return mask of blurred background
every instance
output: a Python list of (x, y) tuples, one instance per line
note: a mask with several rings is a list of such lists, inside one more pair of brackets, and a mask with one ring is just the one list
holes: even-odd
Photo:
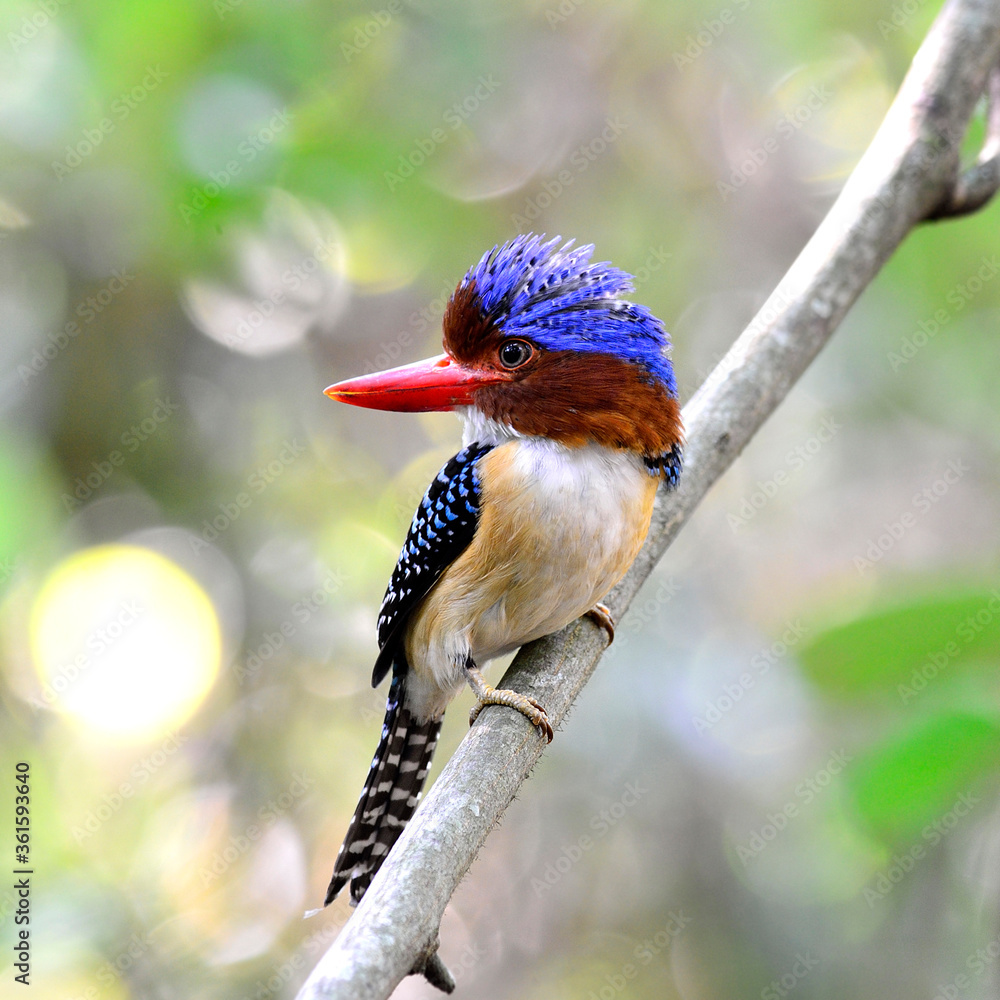
[[(940, 4), (527, 0), (317, 2), (36, 0), (3, 4), (0, 50), (0, 749), (4, 774), (30, 765), (33, 997), (57, 1000), (290, 997), (350, 914), (344, 899), (315, 916), (378, 737), (385, 692), (369, 689), (377, 609), (416, 502), (461, 435), (453, 415), (394, 415), (336, 405), (321, 394), (331, 381), (438, 353), (443, 304), (465, 270), (492, 246), (526, 230), (573, 237), (636, 276), (636, 296), (666, 322), (684, 400), (691, 396), (796, 256), (868, 144)], [(590, 686), (449, 906), (441, 949), (465, 997), (496, 998), (994, 997), (1000, 958), (1000, 689), (998, 211), (997, 205), (965, 220), (925, 226), (908, 239), (783, 406), (704, 503), (640, 595)], [(466, 731), (467, 695), (448, 714), (432, 780)], [(0, 888), (5, 964), (11, 959), (16, 895)], [(13, 786), (5, 780), (0, 819), (13, 831)], [(407, 980), (399, 998), (437, 996), (423, 981)]]

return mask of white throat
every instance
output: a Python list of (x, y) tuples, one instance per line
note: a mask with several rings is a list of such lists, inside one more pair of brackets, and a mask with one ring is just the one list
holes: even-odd
[(491, 445), (497, 445), (528, 436), (521, 434), (508, 424), (488, 417), (477, 406), (455, 407), (455, 411), (464, 421), (463, 440), (463, 448), (474, 442)]

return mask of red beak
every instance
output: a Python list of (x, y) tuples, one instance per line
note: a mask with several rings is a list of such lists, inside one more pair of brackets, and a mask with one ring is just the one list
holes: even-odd
[(446, 353), (419, 362), (343, 381), (329, 387), (323, 391), (333, 399), (363, 407), (403, 412), (447, 411), (457, 406), (471, 405), (473, 391), (485, 385), (509, 380), (505, 373), (475, 369), (461, 365)]

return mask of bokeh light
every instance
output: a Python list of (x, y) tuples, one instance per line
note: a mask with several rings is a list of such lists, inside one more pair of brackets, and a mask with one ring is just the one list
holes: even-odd
[(220, 666), (221, 644), (219, 624), (211, 601), (197, 582), (173, 562), (150, 550), (128, 545), (106, 545), (87, 549), (70, 556), (53, 570), (38, 593), (31, 616), (30, 637), (35, 665), (42, 683), (42, 702), (108, 736), (130, 740), (149, 740), (178, 726), (196, 710), (215, 680)]

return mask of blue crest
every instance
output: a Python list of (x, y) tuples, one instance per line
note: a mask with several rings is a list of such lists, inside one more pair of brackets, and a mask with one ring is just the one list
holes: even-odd
[(461, 289), (474, 283), (485, 317), (506, 335), (521, 335), (550, 350), (573, 350), (610, 354), (641, 366), (673, 396), (678, 395), (672, 365), (666, 355), (670, 339), (662, 323), (647, 309), (622, 297), (634, 290), (633, 276), (604, 262), (591, 264), (593, 244), (574, 248), (572, 239), (559, 248), (560, 236), (545, 242), (545, 235), (525, 234), (487, 252), (462, 280)]

